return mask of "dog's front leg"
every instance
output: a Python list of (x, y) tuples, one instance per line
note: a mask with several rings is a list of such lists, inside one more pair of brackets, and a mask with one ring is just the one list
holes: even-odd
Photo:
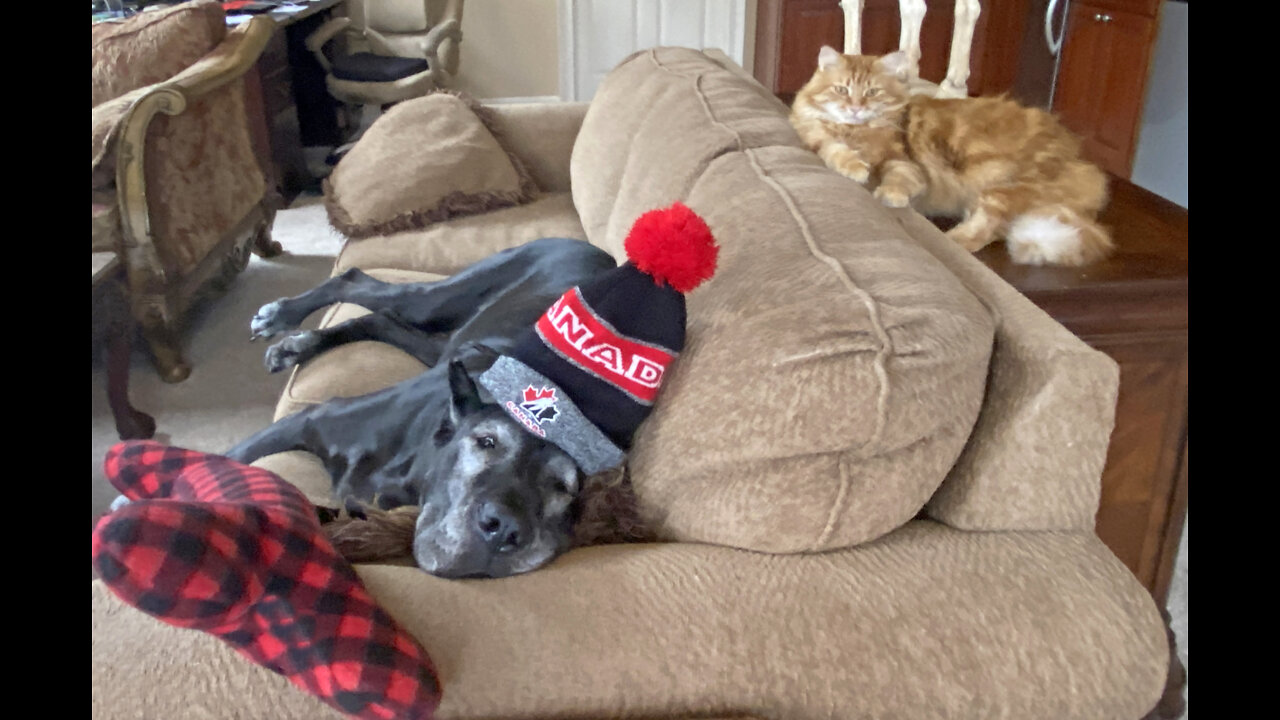
[(261, 307), (251, 322), (251, 339), (267, 338), (296, 327), (312, 313), (337, 302), (354, 302), (375, 311), (381, 309), (376, 301), (379, 297), (394, 294), (394, 285), (380, 281), (357, 269), (352, 268), (326, 280), (314, 288), (294, 297), (278, 299)]
[(292, 450), (308, 450), (305, 440), (306, 429), (309, 418), (317, 405), (282, 418), (238, 444), (226, 453), (226, 456), (243, 464), (249, 464), (265, 456)]
[(363, 340), (373, 340), (387, 343), (408, 353), (428, 366), (436, 365), (444, 346), (443, 341), (411, 326), (396, 315), (388, 311), (381, 311), (352, 319), (334, 326), (312, 331), (304, 331), (290, 335), (268, 348), (265, 357), (267, 370), (273, 373), (301, 364), (327, 350), (342, 344)]

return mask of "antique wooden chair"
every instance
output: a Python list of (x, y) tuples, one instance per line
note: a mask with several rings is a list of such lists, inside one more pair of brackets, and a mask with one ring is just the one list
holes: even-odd
[(276, 27), (272, 19), (260, 15), (228, 31), (222, 6), (217, 0), (200, 0), (93, 26), (93, 251), (114, 253), (120, 265), (130, 311), (146, 339), (159, 374), (168, 382), (180, 382), (191, 373), (181, 351), (178, 330), (187, 311), (204, 295), (225, 287), (247, 263), (250, 250), (266, 257), (282, 251), (269, 235), (277, 201), (266, 180), (253, 145), (252, 119), (246, 107), (243, 76), (252, 69)]

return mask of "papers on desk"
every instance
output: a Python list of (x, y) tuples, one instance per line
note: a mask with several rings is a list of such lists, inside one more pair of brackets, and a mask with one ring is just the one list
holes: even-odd
[[(286, 17), (307, 9), (307, 0), (300, 0), (295, 3), (282, 3), (270, 10), (269, 14), (275, 19)], [(228, 13), (226, 16), (226, 24), (229, 26), (235, 26), (252, 18), (254, 14), (238, 13)]]

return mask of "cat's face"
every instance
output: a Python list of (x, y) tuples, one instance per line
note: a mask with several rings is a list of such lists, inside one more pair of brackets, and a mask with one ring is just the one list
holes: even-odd
[(897, 52), (881, 57), (844, 55), (829, 46), (823, 46), (819, 54), (818, 67), (812, 79), (796, 96), (796, 108), (809, 115), (818, 115), (835, 122), (853, 125), (865, 125), (894, 120), (906, 105), (909, 96), (906, 85), (907, 59), (905, 53)]

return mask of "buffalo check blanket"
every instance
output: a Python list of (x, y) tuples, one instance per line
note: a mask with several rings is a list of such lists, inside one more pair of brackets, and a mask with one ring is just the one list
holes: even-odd
[(341, 557), (322, 533), (315, 509), (297, 489), (271, 472), (221, 457), (142, 440), (113, 445), (105, 460), (107, 479), (132, 502), (100, 519), (93, 533), (93, 562), (104, 583), (124, 601), (171, 625), (213, 633), (251, 661), (287, 677), (292, 683), (355, 718), (431, 718), (440, 700), (439, 679), (424, 649), (375, 602), (348, 561)]

